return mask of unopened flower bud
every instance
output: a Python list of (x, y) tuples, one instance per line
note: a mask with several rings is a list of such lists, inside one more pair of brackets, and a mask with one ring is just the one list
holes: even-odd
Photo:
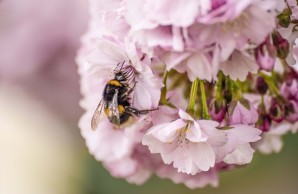
[(290, 122), (292, 122), (292, 123), (297, 121), (298, 119), (298, 103), (296, 101), (292, 100), (287, 104), (285, 106), (285, 119)]
[(260, 69), (267, 71), (272, 71), (274, 67), (276, 56), (276, 49), (272, 43), (269, 37), (263, 42), (263, 43), (256, 48), (255, 53), (255, 57), (257, 62), (260, 67)]
[(282, 11), (284, 12), (282, 12), (277, 16), (279, 23), (279, 25), (285, 28), (286, 28), (290, 25), (291, 21), (291, 10), (288, 8), (287, 8)]
[(298, 81), (295, 79), (288, 79), (287, 82), (283, 83), (281, 87), (281, 92), (282, 96), (290, 100), (292, 99), (296, 99), (294, 100), (298, 101), (298, 94), (297, 96), (298, 90)]
[(268, 85), (264, 79), (263, 77), (258, 77), (256, 83), (256, 88), (258, 92), (262, 95), (266, 94), (266, 93), (268, 89)]
[(232, 101), (229, 106), (228, 113), (230, 117), (229, 118), (229, 124), (245, 124), (249, 125), (254, 124), (258, 121), (258, 115), (257, 111), (251, 103), (246, 99), (242, 99), (238, 101)]
[(277, 122), (279, 122), (283, 121), (284, 117), (284, 112), (282, 106), (278, 103), (276, 99), (272, 99), (270, 108), (269, 109), (269, 115), (271, 119)]
[(214, 98), (210, 100), (209, 107), (209, 113), (212, 119), (218, 121), (218, 122), (222, 122), (225, 117), (226, 113), (226, 106), (222, 103), (220, 103)]
[(276, 49), (277, 53), (277, 57), (281, 58), (282, 59), (286, 59), (287, 55), (288, 57), (289, 49), (289, 42), (281, 36), (281, 35), (278, 31), (274, 31), (272, 34), (273, 43)]
[(268, 115), (264, 114), (262, 114), (262, 116), (261, 114), (257, 123), (257, 128), (258, 128), (264, 132), (268, 132), (270, 129), (271, 124), (272, 120), (271, 119)]

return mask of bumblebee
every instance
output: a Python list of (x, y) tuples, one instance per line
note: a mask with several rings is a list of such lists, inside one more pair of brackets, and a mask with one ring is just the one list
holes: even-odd
[[(114, 78), (108, 81), (105, 87), (103, 92), (102, 99), (96, 109), (93, 115), (91, 122), (91, 127), (94, 131), (96, 129), (104, 113), (107, 116), (110, 122), (116, 126), (120, 127), (124, 127), (128, 125), (134, 121), (135, 117), (142, 114), (146, 114), (157, 109), (145, 110), (139, 110), (135, 108), (131, 107), (130, 99), (130, 95), (133, 91), (136, 84), (135, 77), (135, 69), (131, 65), (124, 67), (124, 61), (118, 69), (119, 63), (114, 71)], [(131, 88), (130, 86), (133, 82), (133, 86)]]

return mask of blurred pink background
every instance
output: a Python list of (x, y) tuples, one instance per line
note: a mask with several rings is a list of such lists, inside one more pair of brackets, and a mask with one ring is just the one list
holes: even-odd
[(79, 78), (76, 72), (76, 66), (74, 60), (77, 50), (80, 44), (79, 40), (81, 35), (86, 31), (88, 18), (86, 1), (80, 0), (53, 0), (49, 1), (31, 0), (5, 0), (0, 2), (0, 77), (1, 83), (17, 84), (47, 104), (53, 109), (57, 110), (61, 115), (73, 121), (77, 120), (81, 112), (78, 108), (78, 102), (80, 98), (79, 91)]
[(0, 5), (0, 110), (0, 194), (9, 194), (80, 193), (79, 186), (75, 186), (78, 181), (82, 159), (81, 154), (87, 154), (77, 126), (78, 119), (82, 112), (78, 104), (80, 99), (79, 78), (75, 61), (76, 53), (80, 45), (80, 36), (86, 31), (88, 20), (88, 14), (86, 2), (81, 0), (50, 0), (46, 1), (34, 0), (1, 0)]

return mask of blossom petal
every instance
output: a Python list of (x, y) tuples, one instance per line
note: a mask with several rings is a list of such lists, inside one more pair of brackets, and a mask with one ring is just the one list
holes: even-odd
[(167, 142), (165, 143), (173, 142), (179, 134), (179, 129), (185, 128), (186, 124), (181, 118), (170, 123), (162, 124), (153, 127), (147, 132), (148, 136), (150, 134), (162, 142)]
[(203, 135), (200, 127), (198, 124), (199, 123), (194, 122), (194, 123), (190, 128), (188, 132), (186, 133), (186, 137), (189, 141), (194, 142), (203, 142), (207, 141), (208, 137), (204, 134)]
[(179, 110), (179, 115), (182, 119), (191, 121), (195, 121), (194, 120), (189, 114), (184, 111), (180, 109)]
[(233, 129), (227, 130), (228, 136), (232, 137), (231, 136), (235, 137), (235, 141), (239, 144), (243, 143), (259, 141), (257, 140), (261, 139), (260, 134), (262, 133), (261, 130), (258, 129), (247, 125), (232, 125)]
[(249, 73), (256, 73), (259, 67), (258, 66), (255, 61), (254, 61), (249, 57), (237, 51), (238, 52), (234, 52), (229, 60), (225, 62), (220, 65), (220, 69), (222, 70), (225, 75), (229, 75), (233, 80), (235, 80), (239, 79), (240, 81), (244, 81)]
[(254, 151), (251, 147), (249, 143), (247, 143), (242, 145), (241, 145), (237, 147), (234, 151), (226, 156), (223, 161), (227, 163), (228, 164), (232, 164), (243, 165), (251, 162), (253, 155)]
[(189, 58), (186, 63), (188, 68), (187, 70), (190, 81), (194, 81), (197, 78), (204, 80), (211, 81), (213, 76), (213, 70), (211, 66), (211, 62), (205, 54), (201, 53), (196, 53)]
[(213, 150), (211, 146), (207, 143), (196, 143), (190, 146), (193, 160), (200, 170), (204, 171), (208, 171), (209, 169), (215, 165), (215, 155)]
[(134, 89), (133, 98), (132, 103), (133, 107), (140, 109), (140, 110), (145, 109), (150, 109), (152, 105), (151, 96), (148, 90), (140, 83), (136, 83), (136, 85)]

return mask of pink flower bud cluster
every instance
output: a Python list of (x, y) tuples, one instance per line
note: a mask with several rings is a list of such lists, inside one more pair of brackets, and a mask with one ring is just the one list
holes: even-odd
[[(142, 184), (153, 174), (170, 179), (176, 183), (182, 183), (191, 188), (203, 187), (207, 185), (218, 186), (218, 173), (251, 163), (255, 149), (265, 153), (279, 152), (282, 145), (281, 136), (289, 131), (296, 132), (298, 127), (298, 74), (295, 66), (298, 62), (298, 40), (295, 36), (297, 25), (297, 5), (291, 3), (287, 5), (284, 1), (260, 0), (173, 0), (88, 0), (90, 14), (89, 29), (82, 38), (82, 45), (77, 57), (78, 69), (81, 79), (81, 90), (83, 97), (80, 104), (86, 111), (79, 123), (80, 128), (90, 153), (108, 169), (113, 176), (126, 179), (129, 183)], [(116, 79), (117, 68), (120, 73), (122, 66), (132, 68), (132, 81), (127, 84)], [(115, 119), (126, 112), (133, 121), (126, 125), (115, 124)], [(112, 89), (106, 90), (109, 84), (116, 88), (125, 85), (129, 92), (118, 95)], [(93, 132), (90, 124), (96, 109), (101, 117)], [(122, 107), (121, 100), (128, 95), (129, 103)], [(286, 18), (290, 18), (288, 27), (283, 26)], [(113, 100), (107, 100), (106, 94), (113, 94)], [(95, 108), (103, 103), (103, 110)], [(292, 10), (284, 13), (284, 9)]]

